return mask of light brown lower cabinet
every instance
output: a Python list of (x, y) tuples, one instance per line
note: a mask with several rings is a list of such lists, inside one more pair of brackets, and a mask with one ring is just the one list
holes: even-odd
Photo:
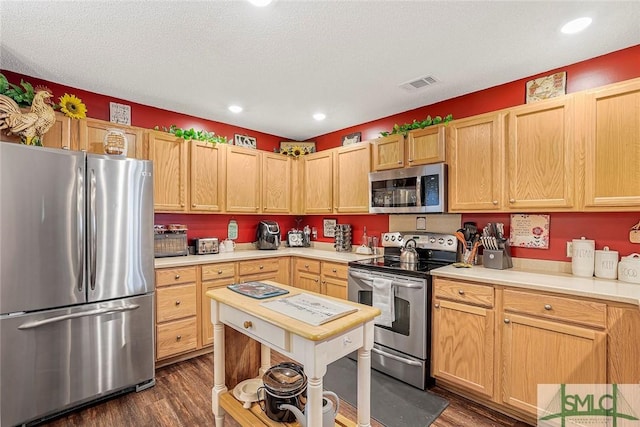
[(528, 422), (535, 422), (537, 414), (537, 384), (565, 384), (640, 383), (640, 370), (637, 359), (640, 349), (640, 311), (637, 306), (628, 306), (584, 298), (436, 277), (434, 283), (432, 346), (432, 374), (440, 385)]
[(201, 279), (202, 283), (201, 288), (201, 342), (203, 347), (213, 344), (213, 327), (211, 320), (210, 300), (206, 295), (207, 291), (234, 283), (236, 275), (236, 263), (230, 261), (229, 263), (209, 264), (201, 266)]
[(308, 258), (296, 257), (293, 262), (293, 286), (306, 290), (342, 299), (347, 299), (347, 272), (348, 268), (347, 264), (324, 261), (320, 261)]

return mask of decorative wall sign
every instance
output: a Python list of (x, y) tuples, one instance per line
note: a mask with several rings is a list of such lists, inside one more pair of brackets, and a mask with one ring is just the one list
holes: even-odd
[(342, 145), (345, 146), (352, 145), (361, 142), (361, 132), (356, 132), (343, 136), (342, 139)]
[(566, 94), (566, 72), (560, 72), (551, 75), (531, 80), (526, 83), (526, 103), (528, 103), (551, 98)]
[(337, 224), (337, 219), (323, 219), (323, 236), (326, 237), (335, 237), (335, 227)]
[(302, 155), (305, 155), (316, 152), (316, 142), (307, 142), (285, 141), (281, 141), (280, 144), (280, 153), (283, 154), (295, 157), (298, 157)]
[(550, 215), (528, 214), (512, 214), (510, 228), (510, 246), (543, 249), (548, 249), (549, 245), (549, 225)]
[(131, 125), (131, 106), (129, 105), (122, 104), (110, 102), (110, 122), (120, 124)]
[(251, 148), (256, 149), (256, 146), (257, 142), (256, 138), (245, 135), (235, 134), (234, 137), (234, 143), (236, 146), (247, 147)]

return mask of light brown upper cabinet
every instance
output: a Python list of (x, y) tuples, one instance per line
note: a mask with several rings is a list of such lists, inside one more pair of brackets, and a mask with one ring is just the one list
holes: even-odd
[(333, 199), (335, 213), (368, 213), (369, 204), (368, 187), (368, 174), (370, 171), (370, 143), (363, 142), (358, 144), (337, 149), (334, 159), (335, 165), (335, 187)]
[(140, 128), (113, 123), (91, 118), (88, 118), (78, 121), (78, 129), (79, 149), (92, 153), (104, 154), (104, 144), (103, 140), (109, 129), (116, 129), (124, 132), (127, 140), (127, 157), (132, 158), (143, 159), (147, 157), (147, 154), (143, 152), (143, 143), (144, 129)]
[(325, 214), (333, 212), (333, 164), (334, 150), (326, 150), (310, 154), (304, 157), (304, 213), (309, 214)]
[(224, 183), (222, 179), (224, 176), (224, 168), (226, 167), (224, 146), (197, 141), (190, 141), (189, 182), (189, 210), (192, 212), (221, 212), (223, 208)]
[(610, 85), (586, 93), (585, 108), (585, 151), (584, 160), (585, 179), (584, 204), (585, 210), (614, 211), (636, 211), (640, 209), (640, 78), (624, 82)]
[(575, 207), (575, 151), (576, 143), (574, 126), (575, 120), (574, 96), (568, 95), (563, 97), (538, 102), (509, 109), (507, 116), (506, 187), (507, 191), (506, 210), (570, 210)]
[(376, 171), (392, 169), (422, 165), (441, 162), (445, 162), (445, 131), (446, 127), (443, 125), (438, 125), (416, 130), (410, 131), (406, 137), (400, 134), (395, 134), (379, 138), (372, 141), (373, 147), (373, 164), (372, 169)]
[(448, 208), (450, 212), (493, 211), (501, 209), (503, 204), (504, 162), (504, 113), (490, 113), (454, 121), (449, 123), (447, 133), (447, 154), (449, 191), (448, 198)]
[(273, 213), (290, 214), (292, 207), (292, 160), (290, 157), (277, 153), (262, 152), (262, 213)]
[[(63, 113), (55, 112), (55, 121), (52, 126), (42, 138), (42, 146), (49, 148), (55, 148), (73, 150), (78, 150), (77, 140), (71, 137), (77, 124), (68, 117), (66, 117)], [(9, 142), (20, 143), (20, 137), (16, 135), (7, 135), (4, 129), (1, 134), (2, 141)], [(22, 112), (29, 112), (31, 108), (22, 108)]]
[(169, 133), (157, 131), (149, 131), (148, 139), (149, 145), (149, 157), (154, 163), (154, 206), (156, 212), (187, 212), (187, 180), (188, 158), (187, 142)]
[(259, 150), (242, 147), (227, 146), (226, 185), (226, 212), (245, 213), (258, 213), (260, 209), (261, 195), (261, 159)]

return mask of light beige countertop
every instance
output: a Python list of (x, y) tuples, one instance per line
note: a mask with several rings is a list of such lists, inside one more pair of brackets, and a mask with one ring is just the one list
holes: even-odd
[(288, 256), (306, 257), (326, 261), (346, 263), (356, 260), (370, 258), (375, 255), (362, 255), (351, 252), (340, 252), (310, 248), (292, 248), (284, 247), (276, 250), (239, 250), (208, 255), (193, 255), (173, 257), (159, 258), (155, 258), (155, 268), (177, 267), (225, 262), (230, 262), (255, 259), (261, 259)]
[(558, 273), (551, 274), (540, 272), (525, 271), (513, 269), (500, 270), (486, 268), (482, 266), (474, 266), (470, 268), (458, 268), (451, 266), (431, 270), (431, 275), (441, 277), (479, 282), (495, 285), (499, 285), (572, 295), (638, 305), (640, 308), (640, 285), (613, 280), (577, 277), (570, 274)]

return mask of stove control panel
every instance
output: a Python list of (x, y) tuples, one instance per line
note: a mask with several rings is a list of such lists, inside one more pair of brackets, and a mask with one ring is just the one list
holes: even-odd
[(439, 250), (455, 252), (457, 249), (457, 241), (454, 235), (438, 233), (412, 232), (390, 232), (382, 234), (382, 247), (403, 247), (408, 240), (413, 239), (416, 243), (416, 247), (423, 249)]

